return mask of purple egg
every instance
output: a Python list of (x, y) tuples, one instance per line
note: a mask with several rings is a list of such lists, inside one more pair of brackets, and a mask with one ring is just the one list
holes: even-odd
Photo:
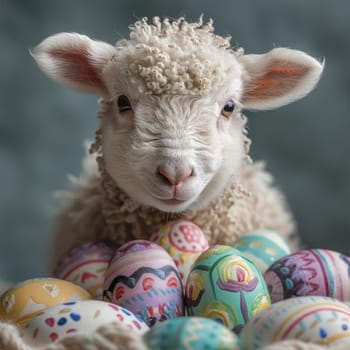
[(293, 297), (306, 296), (321, 296), (332, 297), (342, 301), (350, 301), (350, 257), (335, 251), (323, 249), (311, 249), (297, 252), (286, 256), (278, 260), (268, 268), (264, 275), (270, 294), (272, 302), (275, 302)]
[(184, 305), (181, 280), (175, 264), (169, 254), (160, 246), (150, 241), (142, 240), (135, 240), (122, 245), (116, 252), (107, 270), (104, 285), (104, 299), (124, 307), (128, 309), (145, 321), (147, 325), (151, 326), (158, 322), (184, 315)]

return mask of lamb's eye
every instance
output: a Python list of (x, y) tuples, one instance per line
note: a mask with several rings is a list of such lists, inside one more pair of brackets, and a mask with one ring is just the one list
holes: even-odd
[(227, 118), (229, 118), (232, 114), (235, 108), (235, 105), (233, 100), (231, 99), (227, 101), (221, 111), (221, 115), (222, 115)]
[(131, 104), (127, 96), (123, 95), (120, 95), (118, 98), (117, 103), (119, 112), (121, 113), (126, 112), (132, 110)]

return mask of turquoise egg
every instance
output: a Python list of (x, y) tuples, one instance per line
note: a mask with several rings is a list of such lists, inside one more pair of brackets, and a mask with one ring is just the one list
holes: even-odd
[(149, 349), (156, 350), (186, 350), (190, 349), (203, 350), (240, 350), (240, 342), (238, 336), (233, 333), (223, 325), (219, 323), (209, 319), (198, 317), (180, 317), (175, 319), (165, 321), (156, 325), (144, 334), (143, 339)]
[(268, 229), (258, 229), (241, 236), (235, 243), (233, 247), (244, 253), (246, 256), (254, 262), (261, 272), (265, 272), (269, 266), (279, 259), (291, 253), (291, 250), (286, 241), (276, 232)]
[(218, 245), (203, 253), (199, 256), (193, 265), (186, 283), (185, 296), (185, 301), (188, 315), (206, 317), (218, 321), (234, 332), (239, 334), (245, 323), (252, 317), (271, 304), (268, 289), (261, 273), (254, 263), (241, 252), (238, 250), (228, 246)]

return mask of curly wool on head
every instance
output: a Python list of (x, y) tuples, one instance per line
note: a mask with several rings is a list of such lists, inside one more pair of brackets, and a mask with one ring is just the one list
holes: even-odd
[(154, 17), (151, 24), (147, 23), (147, 18), (142, 19), (131, 26), (130, 40), (121, 40), (116, 43), (117, 54), (115, 59), (122, 62), (124, 66), (122, 72), (131, 78), (137, 79), (143, 82), (140, 86), (140, 92), (157, 95), (165, 94), (176, 95), (202, 95), (223, 85), (228, 76), (232, 74), (233, 68), (231, 59), (243, 55), (243, 49), (233, 50), (230, 45), (230, 37), (225, 38), (214, 34), (213, 22), (204, 23), (202, 17), (197, 22), (189, 23), (183, 18), (170, 22), (168, 18), (160, 21), (159, 17)]

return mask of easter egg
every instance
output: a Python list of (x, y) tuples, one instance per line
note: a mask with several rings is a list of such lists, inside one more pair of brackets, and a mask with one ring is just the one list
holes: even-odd
[(32, 318), (47, 308), (67, 301), (91, 299), (91, 295), (85, 290), (79, 286), (67, 281), (51, 278), (38, 278), (27, 280), (14, 286), (3, 294), (0, 298), (0, 320), (4, 320), (17, 322), (22, 327)]
[(265, 229), (258, 229), (260, 230), (253, 231), (241, 236), (235, 243), (233, 247), (239, 250), (245, 254), (249, 259), (251, 259), (260, 270), (261, 272), (265, 272), (265, 271), (269, 266), (282, 257), (290, 254), (291, 251), (286, 241), (277, 233), (271, 230)]
[(115, 246), (111, 244), (102, 241), (100, 242), (89, 242), (74, 248), (66, 253), (61, 259), (53, 273), (54, 277), (70, 281), (81, 286), (85, 289), (96, 299), (102, 299), (104, 278), (109, 263), (115, 251)]
[(168, 320), (158, 324), (153, 327), (143, 335), (143, 339), (148, 348), (154, 350), (167, 350), (171, 349), (182, 350), (192, 349), (201, 350), (236, 350), (240, 349), (239, 340), (238, 336), (236, 335), (223, 325), (210, 319), (199, 317), (179, 317), (179, 318)]
[(188, 314), (192, 316), (200, 316), (210, 318), (219, 321), (234, 332), (239, 333), (244, 324), (253, 316), (270, 305), (270, 299), (267, 287), (260, 271), (243, 253), (229, 246), (217, 245), (203, 253), (198, 257), (192, 268), (187, 281), (185, 300)]
[(284, 257), (272, 264), (264, 274), (264, 277), (270, 292), (272, 302), (275, 302), (292, 297), (309, 295), (333, 297), (342, 301), (350, 301), (350, 257), (334, 251), (323, 249), (311, 249), (297, 252)]
[(30, 320), (22, 332), (24, 338), (27, 343), (33, 345), (44, 345), (56, 341), (66, 335), (78, 333), (91, 333), (101, 326), (105, 325), (111, 322), (117, 322), (125, 325), (127, 331), (135, 332), (142, 334), (148, 330), (148, 326), (129, 311), (122, 307), (106, 302), (98, 300), (85, 300), (81, 301), (63, 303), (49, 308), (45, 310), (39, 315)]
[(180, 220), (171, 222), (161, 227), (158, 233), (152, 236), (150, 240), (158, 244), (164, 248), (173, 259), (178, 269), (180, 277), (184, 287), (190, 270), (196, 258), (203, 252), (209, 248), (208, 242), (204, 234), (199, 227), (190, 221)]
[(107, 270), (104, 285), (104, 299), (127, 308), (145, 321), (150, 326), (154, 325), (156, 322), (177, 317), (183, 315), (184, 311), (183, 301), (182, 284), (175, 264), (167, 252), (160, 246), (150, 241), (142, 240), (135, 240), (122, 245), (116, 252)]
[(282, 340), (293, 339), (297, 339), (306, 342), (328, 345), (340, 344), (341, 342), (350, 340), (350, 308), (345, 304), (330, 297), (306, 296), (304, 297), (292, 298), (278, 302), (263, 310), (256, 316), (246, 323), (241, 334), (242, 347), (247, 350), (256, 350), (266, 345), (274, 343)]

